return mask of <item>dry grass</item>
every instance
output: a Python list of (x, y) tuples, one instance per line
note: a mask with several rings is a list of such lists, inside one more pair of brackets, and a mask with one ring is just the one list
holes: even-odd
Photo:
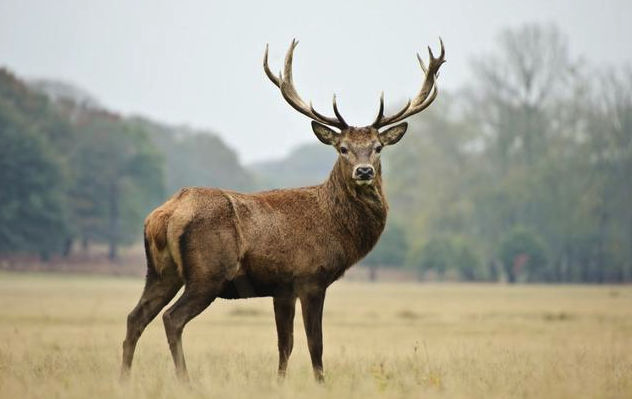
[(205, 398), (210, 397), (303, 398), (328, 397), (345, 398), (402, 397), (475, 398), (632, 398), (632, 287), (457, 285), (429, 285), (337, 283), (330, 289), (325, 312), (325, 363), (327, 383), (320, 387), (313, 382), (299, 314), (296, 321), (296, 342), (287, 380), (279, 386), (276, 381), (276, 340), (270, 299), (242, 301), (218, 301), (185, 329), (185, 350), (193, 383), (189, 388), (177, 384), (160, 321), (154, 321), (140, 341), (130, 383), (121, 387), (117, 380), (126, 313), (134, 306), (142, 287), (142, 280), (77, 276), (0, 274), (0, 398)]

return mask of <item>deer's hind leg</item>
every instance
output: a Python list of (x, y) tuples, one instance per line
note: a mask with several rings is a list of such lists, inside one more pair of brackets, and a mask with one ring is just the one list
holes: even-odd
[(178, 378), (186, 383), (189, 379), (182, 345), (182, 335), (185, 325), (209, 306), (217, 296), (221, 290), (224, 281), (197, 281), (194, 283), (190, 283), (185, 286), (185, 291), (172, 307), (167, 310), (163, 315), (163, 320), (166, 334)]
[(162, 315), (166, 334), (178, 378), (185, 383), (189, 380), (182, 344), (182, 335), (185, 325), (209, 306), (220, 293), (227, 282), (233, 278), (239, 265), (237, 246), (231, 229), (221, 230), (217, 232), (211, 232), (213, 227), (201, 225), (186, 227), (179, 240), (179, 257), (182, 263), (181, 267), (185, 276), (185, 289), (181, 297)]
[(127, 321), (127, 332), (125, 340), (123, 343), (123, 356), (120, 376), (121, 380), (125, 380), (129, 375), (134, 354), (137, 342), (146, 327), (171, 300), (177, 294), (183, 283), (181, 279), (174, 269), (167, 271), (163, 276), (159, 276), (151, 265), (148, 269), (145, 286), (142, 294), (137, 305), (128, 316)]

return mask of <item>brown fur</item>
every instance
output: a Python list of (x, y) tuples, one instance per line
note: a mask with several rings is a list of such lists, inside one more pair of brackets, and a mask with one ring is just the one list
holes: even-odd
[[(268, 69), (267, 48), (264, 57), (264, 71), (293, 108), (313, 119), (312, 129), (321, 142), (335, 147), (340, 154), (329, 177), (323, 184), (310, 187), (245, 194), (209, 188), (185, 188), (149, 215), (145, 224), (145, 243), (148, 267), (146, 285), (138, 304), (128, 316), (127, 333), (123, 346), (122, 378), (128, 376), (137, 342), (145, 327), (176, 294), (181, 286), (186, 285), (183, 294), (163, 315), (165, 330), (178, 378), (188, 380), (181, 336), (185, 325), (217, 298), (273, 297), (279, 354), (278, 376), (284, 376), (293, 345), (293, 323), (296, 299), (300, 300), (311, 360), (316, 381), (323, 381), (322, 349), (322, 317), (326, 288), (372, 249), (384, 229), (388, 209), (382, 186), (380, 155), (382, 147), (397, 143), (404, 135), (408, 124), (402, 123), (378, 132), (378, 128), (391, 125), (427, 108), (436, 96), (435, 77), (444, 59), (443, 42), (439, 59), (430, 52), (430, 65), (424, 69), (426, 76), (421, 92), (399, 112), (386, 118), (382, 96), (378, 116), (372, 125), (361, 128), (349, 127), (340, 114), (334, 98), (334, 119), (318, 113), (300, 98), (293, 85), (291, 68), (293, 52), (297, 42), (293, 41), (286, 56), (284, 72), (277, 77)], [(328, 126), (338, 127), (342, 132), (333, 131)]]
[[(344, 145), (353, 149), (345, 156), (340, 155), (329, 177), (322, 185), (249, 194), (199, 187), (183, 189), (149, 215), (144, 223), (149, 272), (145, 292), (136, 309), (130, 314), (128, 333), (125, 343), (123, 374), (128, 372), (136, 341), (146, 325), (160, 310), (158, 306), (170, 300), (176, 287), (186, 284), (183, 296), (163, 317), (178, 374), (186, 379), (186, 370), (179, 337), (186, 322), (203, 310), (215, 297), (234, 298), (274, 296), (278, 322), (280, 353), (279, 374), (284, 375), (290, 350), (287, 345), (289, 322), (284, 322), (291, 304), (299, 297), (304, 305), (306, 324), (316, 377), (322, 380), (322, 343), (318, 338), (321, 334), (322, 303), (326, 288), (372, 249), (384, 228), (388, 208), (383, 192), (379, 156), (372, 149), (379, 142), (378, 131), (370, 128), (349, 128), (340, 135), (336, 148)], [(376, 168), (376, 176), (371, 185), (359, 185), (351, 178), (354, 166), (359, 163), (370, 163)], [(147, 304), (146, 296), (156, 295), (154, 287), (160, 284), (162, 292), (169, 292), (154, 308)]]

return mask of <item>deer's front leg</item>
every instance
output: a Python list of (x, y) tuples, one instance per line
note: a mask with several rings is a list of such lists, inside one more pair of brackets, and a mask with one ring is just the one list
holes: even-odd
[(296, 296), (290, 296), (288, 297), (276, 297), (273, 299), (276, 325), (277, 330), (279, 355), (278, 376), (279, 380), (282, 380), (285, 376), (289, 357), (290, 357), (293, 347), (293, 324), (295, 313)]
[(322, 340), (322, 318), (325, 293), (325, 289), (306, 293), (300, 296), (303, 318), (314, 374), (316, 381), (321, 383), (324, 382), (322, 358), (323, 347)]

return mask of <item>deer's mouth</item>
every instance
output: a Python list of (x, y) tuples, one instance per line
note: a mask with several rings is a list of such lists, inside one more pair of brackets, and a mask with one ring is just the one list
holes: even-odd
[(373, 178), (367, 179), (361, 179), (355, 178), (354, 180), (356, 184), (361, 186), (368, 185), (372, 185), (374, 181), (374, 179)]

